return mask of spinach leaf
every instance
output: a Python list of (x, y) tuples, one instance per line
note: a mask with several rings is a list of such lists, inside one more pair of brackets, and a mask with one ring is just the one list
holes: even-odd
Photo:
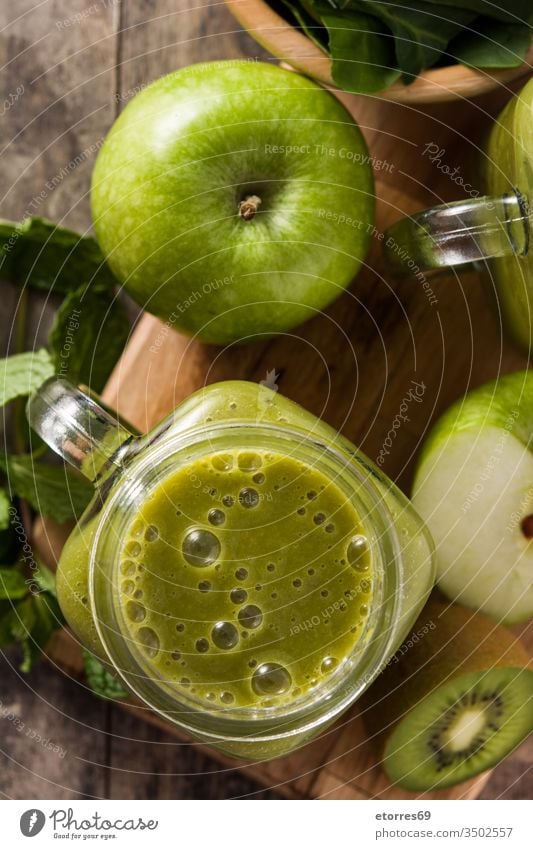
[(353, 12), (348, 15), (337, 13), (320, 4), (318, 8), (323, 23), (328, 32), (329, 50), (332, 60), (332, 77), (337, 85), (347, 91), (358, 93), (364, 93), (384, 90), (398, 78), (400, 73), (396, 66), (392, 37), (377, 19), (369, 15)]
[(531, 41), (531, 30), (528, 25), (512, 24), (480, 17), (474, 22), (469, 30), (465, 30), (450, 42), (447, 53), (460, 63), (477, 68), (496, 68), (515, 67), (522, 64), (528, 52)]

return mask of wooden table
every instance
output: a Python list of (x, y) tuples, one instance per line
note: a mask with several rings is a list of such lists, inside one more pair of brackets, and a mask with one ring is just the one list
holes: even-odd
[[(9, 9), (3, 4), (2, 41), (4, 71), (2, 100), (23, 84), (24, 89), (4, 117), (4, 150), (0, 171), (1, 217), (20, 218), (27, 214), (44, 215), (83, 231), (90, 225), (87, 189), (94, 156), (109, 125), (125, 103), (146, 83), (170, 70), (198, 60), (246, 57), (266, 58), (258, 46), (239, 30), (221, 4), (195, 9), (192, 0), (105, 0), (36, 3), (32, 0), (20, 0)], [(1, 753), (0, 790), (8, 798), (190, 798), (269, 797), (277, 795), (276, 785), (266, 792), (244, 776), (241, 768), (222, 768), (191, 744), (185, 744), (116, 707), (93, 698), (82, 685), (41, 666), (24, 680), (16, 670), (14, 653), (9, 653), (0, 670), (0, 747)], [(445, 367), (437, 384), (431, 386), (424, 415), (434, 415), (449, 398), (484, 379), (523, 365), (524, 360), (501, 340), (499, 328), (484, 314), (485, 337), (470, 333), (469, 324), (478, 309), (485, 310), (478, 279), (448, 277), (447, 290), (439, 295), (444, 328), (455, 327), (455, 339), (468, 332), (471, 348), (453, 351), (436, 338), (423, 349)], [(366, 284), (358, 291), (362, 320), (379, 320), (379, 329), (386, 339), (393, 379), (395, 366), (407, 358), (416, 371), (416, 352), (403, 324), (410, 295), (407, 283), (395, 285), (393, 300)], [(481, 797), (532, 797), (533, 745), (530, 741), (494, 773)], [(405, 170), (399, 181), (405, 194), (429, 203), (453, 198), (456, 187), (450, 183), (437, 198), (433, 195), (434, 165), (418, 160), (416, 174)], [(413, 455), (423, 425), (422, 418), (402, 433), (402, 443), (386, 470), (408, 487)], [(457, 112), (457, 135), (445, 154), (451, 164), (463, 163), (473, 146), (460, 133), (466, 107), (477, 109), (482, 122), (485, 109), (493, 114), (505, 92), (470, 107), (461, 104)], [(388, 426), (387, 418), (372, 418), (376, 408), (361, 411), (358, 433), (353, 426), (346, 434), (359, 441), (372, 456)], [(357, 350), (366, 380), (374, 382), (376, 406), (382, 394), (389, 393), (389, 409), (404, 388), (389, 378), (383, 383), (382, 363), (366, 360), (364, 347)], [(33, 298), (28, 346), (43, 338), (53, 309), (43, 298)], [(409, 120), (426, 123), (429, 143), (437, 137), (443, 113), (431, 108), (423, 116), (412, 111)], [(390, 133), (395, 117), (383, 121), (377, 108), (371, 122), (362, 127), (367, 137)], [(6, 340), (17, 297), (7, 289), (2, 301), (4, 335)], [(339, 426), (346, 410), (329, 408), (324, 417)], [(207, 356), (198, 349), (188, 356), (191, 365), (205, 366)], [(298, 400), (314, 410), (316, 393), (302, 391)], [(290, 386), (290, 363), (263, 363), (259, 357), (257, 368), (287, 366)], [(387, 197), (387, 171), (377, 174)], [(326, 376), (309, 372), (310, 385)], [(329, 375), (335, 375), (336, 361), (328, 361)], [(397, 137), (393, 144), (405, 147), (409, 140)], [(220, 377), (231, 366), (232, 360), (225, 360)], [(373, 430), (365, 430), (366, 415), (373, 423)], [(46, 741), (60, 748), (53, 753)], [(492, 328), (493, 336), (487, 339), (486, 328)], [(436, 331), (428, 324), (427, 337)], [(342, 315), (342, 303), (334, 313)], [(248, 358), (258, 354), (249, 348)]]

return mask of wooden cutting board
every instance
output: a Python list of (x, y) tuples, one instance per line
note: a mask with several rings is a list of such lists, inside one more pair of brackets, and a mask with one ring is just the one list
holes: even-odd
[[(526, 359), (505, 340), (491, 298), (491, 282), (472, 271), (440, 273), (427, 278), (430, 291), (414, 279), (394, 277), (384, 265), (381, 252), (383, 230), (401, 215), (442, 202), (466, 197), (457, 179), (459, 174), (477, 190), (471, 166), (484, 132), (510, 94), (504, 89), (486, 99), (425, 107), (424, 111), (375, 99), (340, 96), (360, 123), (372, 154), (376, 178), (377, 216), (368, 261), (352, 286), (328, 311), (287, 335), (243, 347), (214, 348), (183, 337), (148, 314), (141, 317), (105, 391), (103, 399), (140, 430), (148, 430), (184, 398), (204, 384), (226, 379), (262, 380), (273, 370), (278, 374), (279, 390), (344, 433), (375, 460), (414, 379), (426, 387), (420, 403), (410, 403), (407, 421), (396, 433), (383, 468), (408, 493), (415, 456), (431, 422), (449, 403), (483, 381), (526, 366)], [(285, 759), (245, 766), (250, 775), (289, 797), (406, 799), (414, 796), (389, 783), (377, 763), (355, 708), (319, 739)], [(50, 661), (71, 674), (81, 674), (82, 668), (78, 646), (66, 632), (56, 635), (49, 649)], [(50, 562), (56, 558), (68, 530), (48, 523), (36, 529), (36, 539)], [(427, 794), (426, 798), (473, 798), (479, 793), (488, 776), (444, 792)], [(178, 731), (139, 705), (124, 705), (178, 736)]]

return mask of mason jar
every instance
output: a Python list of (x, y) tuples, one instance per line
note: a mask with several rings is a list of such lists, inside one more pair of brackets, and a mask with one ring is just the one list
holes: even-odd
[(266, 386), (238, 381), (215, 384), (197, 391), (146, 436), (137, 435), (64, 379), (51, 378), (29, 399), (29, 422), (45, 442), (95, 484), (95, 495), (64, 546), (57, 573), (58, 598), (66, 620), (83, 645), (108, 664), (132, 695), (195, 738), (238, 758), (265, 759), (284, 755), (311, 739), (349, 707), (384, 668), (419, 614), (434, 583), (433, 545), (427, 529), (405, 496), (369, 459), (329, 426)]

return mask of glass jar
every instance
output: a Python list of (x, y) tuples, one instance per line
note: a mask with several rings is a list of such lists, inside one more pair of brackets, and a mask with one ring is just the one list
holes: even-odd
[(383, 242), (386, 255), (391, 265), (417, 275), (426, 270), (476, 263), (486, 271), (497, 297), (498, 312), (511, 338), (526, 352), (533, 350), (533, 251), (531, 246), (533, 177), (533, 78), (512, 98), (493, 125), (480, 164), (483, 196), (441, 205), (400, 220), (386, 231)]
[[(145, 437), (134, 435), (97, 404), (63, 379), (51, 378), (28, 402), (28, 418), (40, 437), (95, 484), (95, 496), (66, 543), (58, 569), (58, 596), (66, 619), (82, 643), (110, 665), (128, 689), (152, 709), (203, 742), (240, 758), (263, 759), (284, 755), (314, 737), (357, 699), (391, 658), (421, 610), (434, 583), (433, 547), (428, 531), (404, 495), (360, 451), (330, 427), (268, 387), (241, 381), (214, 384), (192, 395)], [(278, 574), (264, 579), (281, 581), (282, 598), (265, 609), (262, 584), (240, 584), (234, 597), (263, 606), (262, 625), (235, 613), (228, 634), (240, 629), (241, 646), (254, 640), (263, 659), (255, 670), (249, 669), (251, 684), (239, 677), (240, 698), (229, 703), (216, 695), (217, 681), (196, 684), (169, 671), (181, 655), (165, 641), (173, 623), (184, 619), (193, 630), (209, 607), (202, 590), (210, 589), (209, 605), (236, 572), (230, 540), (244, 540), (254, 554), (239, 570), (254, 575), (255, 564), (264, 555), (278, 561)], [(320, 564), (332, 581), (352, 580), (351, 559), (319, 564), (334, 547), (326, 533), (337, 525), (315, 511), (310, 529), (293, 534), (297, 516), (317, 510), (330, 489), (335, 494), (339, 527), (346, 519), (350, 536), (351, 509), (358, 532), (349, 545), (364, 544), (369, 571), (353, 591), (337, 587), (341, 600), (317, 583)], [(293, 658), (303, 673), (303, 660), (292, 656), (330, 627), (331, 641), (346, 640), (350, 623), (355, 634), (348, 651), (303, 687), (287, 674), (292, 687), (277, 687), (271, 664), (263, 662), (275, 644), (288, 672)], [(212, 540), (217, 533), (223, 543), (213, 558), (188, 557), (181, 529), (170, 546), (165, 534), (153, 525), (142, 525), (139, 517), (170, 512), (167, 483), (177, 479), (184, 496), (173, 516), (191, 512), (191, 523)], [(263, 502), (221, 498), (208, 475), (222, 476), (220, 458), (238, 458), (237, 474), (258, 482), (240, 491), (262, 493)], [(289, 512), (278, 507), (299, 482), (285, 475), (286, 484), (268, 489), (268, 478), (274, 468), (286, 472), (286, 466), (325, 484), (299, 496), (307, 504)], [(238, 538), (220, 526), (223, 504), (231, 504), (233, 513), (250, 527)], [(288, 561), (305, 567), (316, 560), (308, 596), (299, 577), (287, 584)], [(226, 655), (205, 638), (195, 644), (220, 671)], [(156, 606), (150, 593), (162, 576), (176, 573), (181, 577), (169, 581)], [(123, 587), (133, 592), (135, 579), (144, 581), (145, 595), (139, 602), (139, 589), (125, 604)], [(207, 503), (211, 524), (193, 515), (196, 503)], [(201, 578), (197, 595), (185, 586), (185, 575)], [(273, 464), (258, 472), (253, 458), (269, 457)], [(158, 536), (159, 555), (149, 556), (149, 540)], [(256, 636), (269, 622), (276, 639)], [(141, 608), (138, 627), (127, 616)], [(263, 509), (265, 521), (250, 525), (249, 515), (260, 517)], [(329, 598), (310, 602), (319, 591)], [(261, 698), (251, 693), (259, 680)], [(343, 551), (348, 543), (343, 535), (338, 542)], [(215, 627), (215, 614), (205, 627)], [(248, 703), (242, 692), (251, 692)]]

